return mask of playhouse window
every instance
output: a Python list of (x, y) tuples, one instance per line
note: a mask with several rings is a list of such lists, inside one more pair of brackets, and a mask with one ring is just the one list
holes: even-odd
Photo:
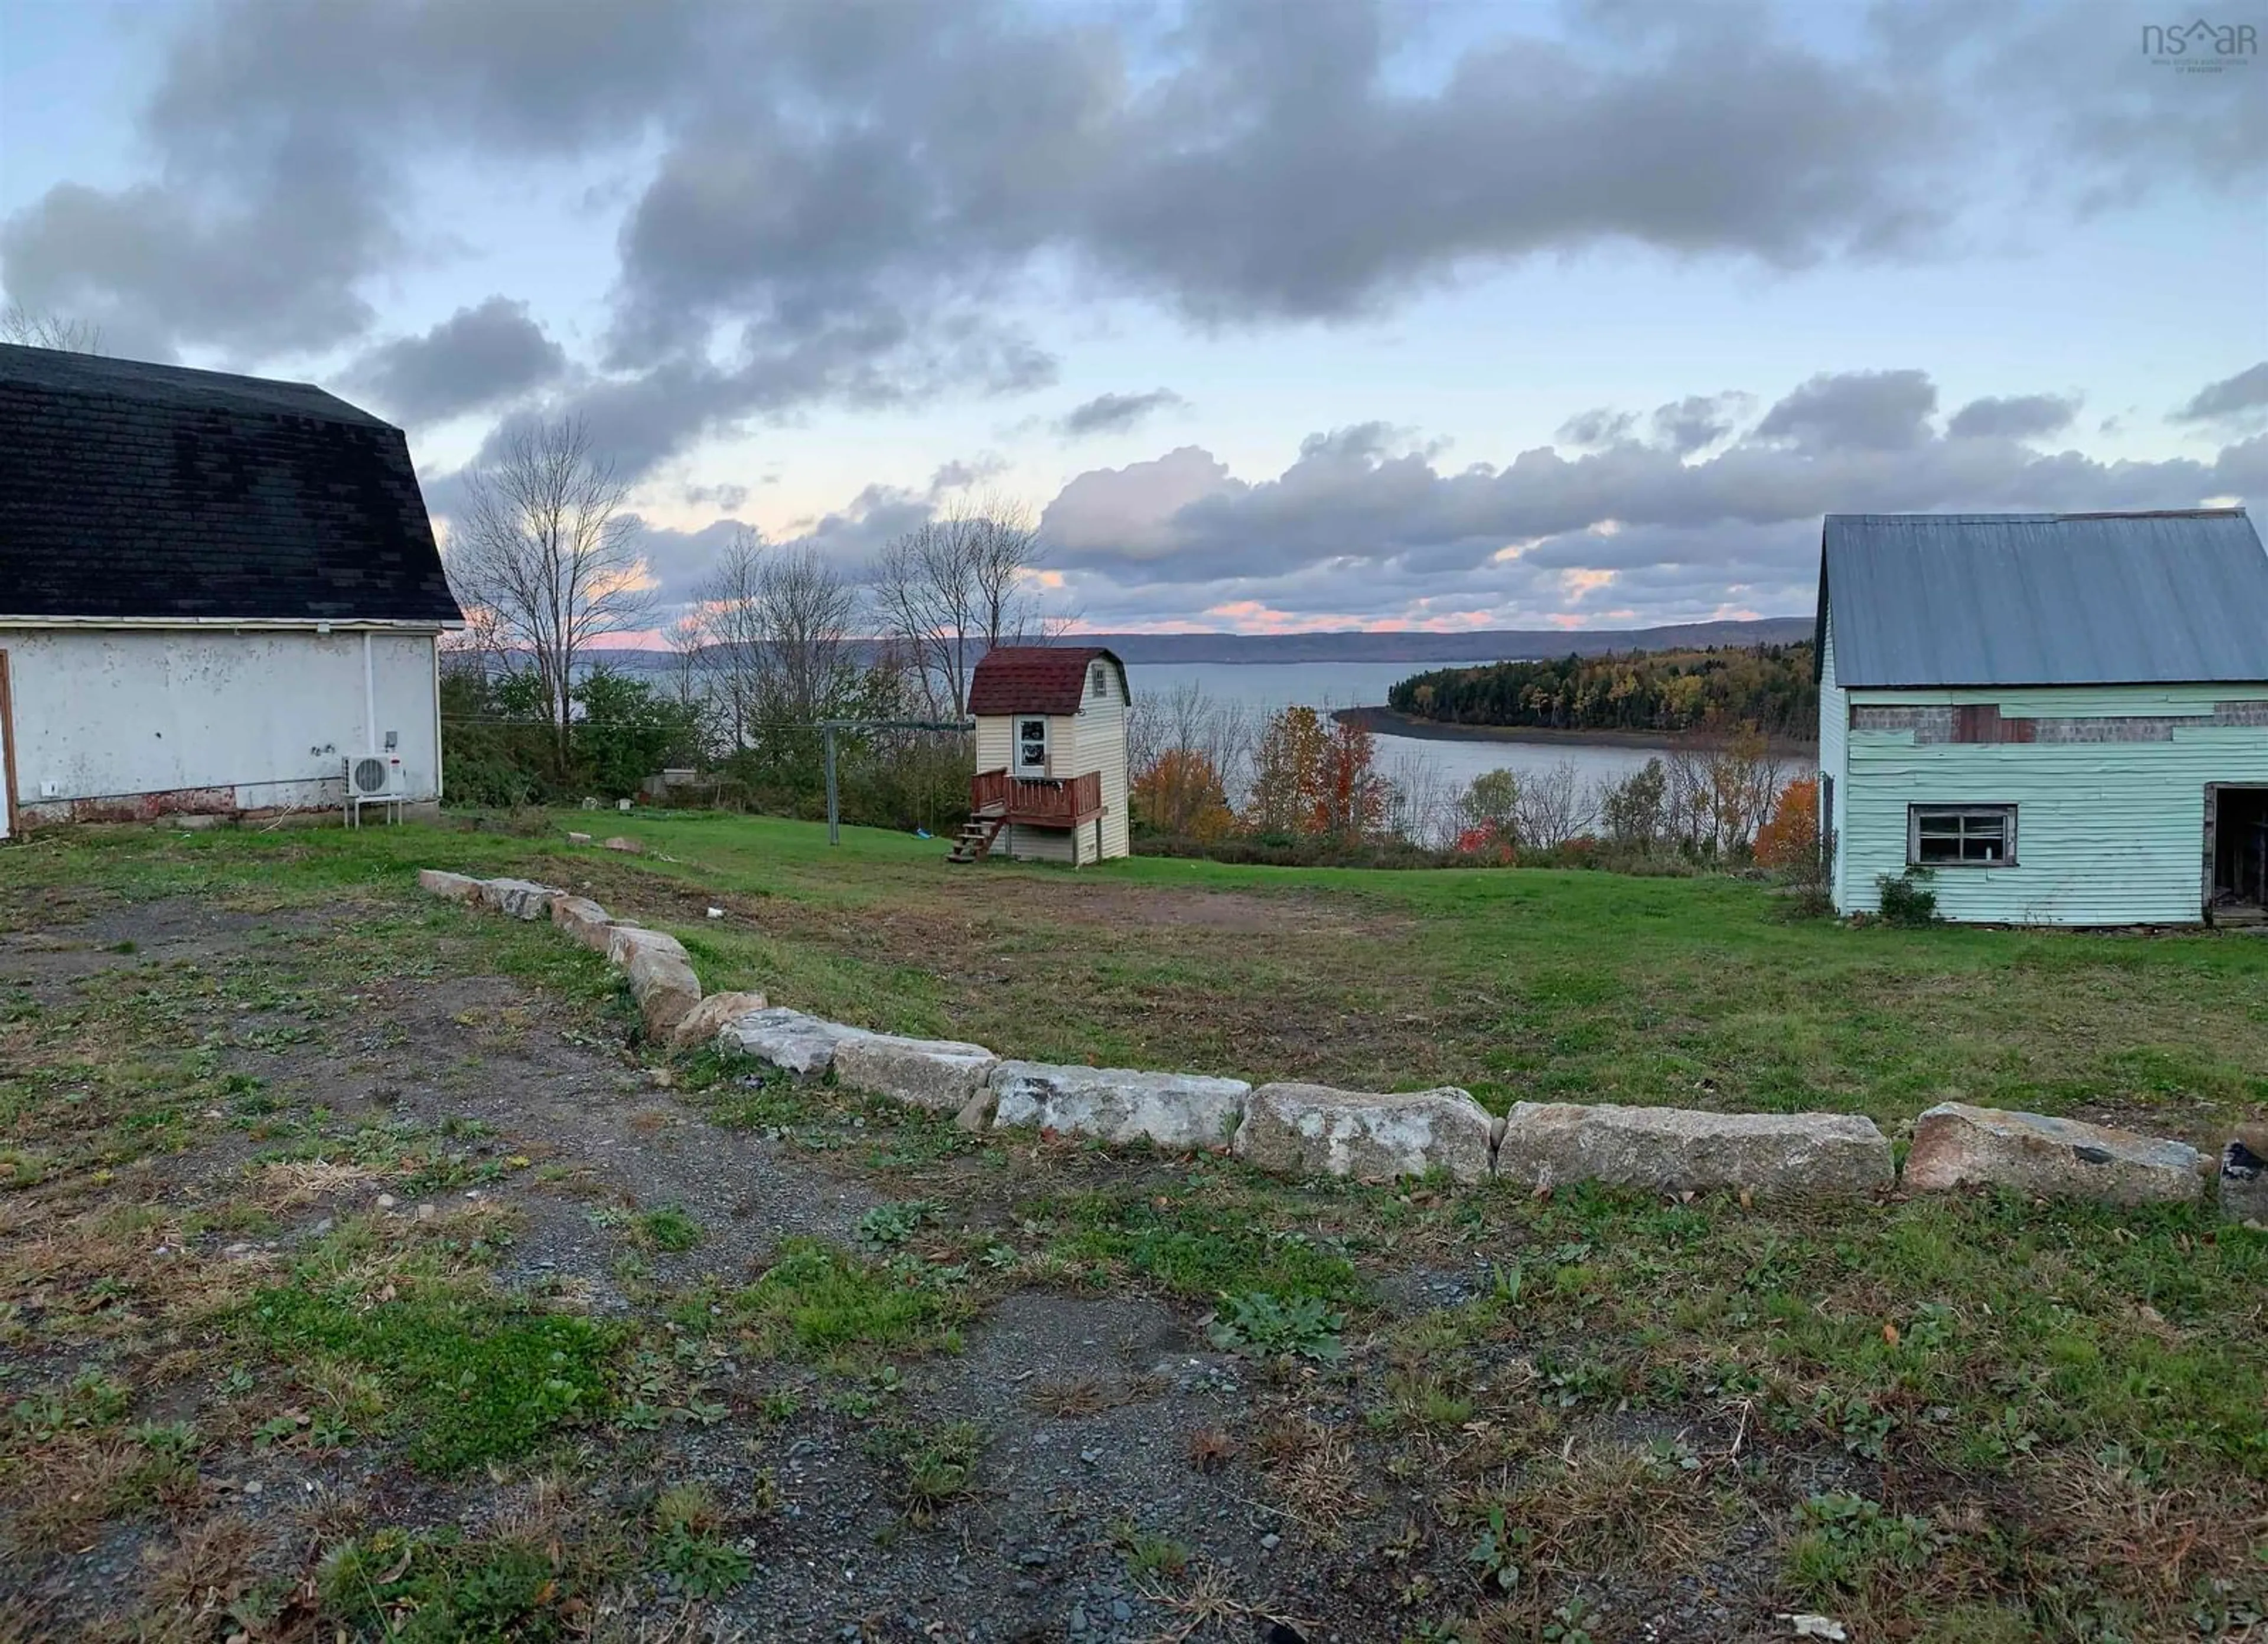
[(2012, 805), (1947, 807), (1910, 806), (1908, 863), (1919, 866), (2014, 865), (2016, 860), (2016, 808)]
[(1044, 773), (1047, 762), (1048, 725), (1045, 718), (1027, 718), (1017, 721), (1017, 764), (1020, 774)]

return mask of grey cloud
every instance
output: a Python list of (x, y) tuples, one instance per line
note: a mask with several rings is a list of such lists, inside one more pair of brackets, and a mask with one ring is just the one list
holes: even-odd
[(1925, 371), (1906, 370), (1818, 374), (1771, 407), (1754, 432), (1757, 439), (1784, 441), (1812, 450), (1895, 451), (1913, 446), (1927, 437), (1926, 421), (1937, 407), (1937, 391)]
[[(1657, 407), (1647, 420), (1653, 443), (1683, 457), (1715, 444), (1731, 433), (1751, 397), (1729, 391), (1717, 395), (1695, 395)], [(1562, 443), (1580, 450), (1598, 450), (1633, 440), (1639, 419), (1636, 413), (1601, 407), (1578, 414), (1560, 425), (1556, 435)]]
[(743, 506), (751, 494), (749, 487), (740, 483), (720, 482), (708, 485), (688, 485), (681, 491), (681, 499), (687, 506), (716, 506), (730, 513)]
[[(2092, 31), (1962, 6), (1888, 17), (1833, 49), (1808, 44), (1764, 9), (1576, 7), (1549, 29), (1498, 12), (1454, 51), (1411, 56), (1410, 18), (1381, 0), (1317, 7), (1062, 8), (1031, 0), (964, 7), (627, 0), (451, 5), (217, 0), (178, 23), (143, 121), (162, 177), (110, 193), (60, 183), (0, 231), (11, 295), (165, 344), (215, 343), (251, 356), (357, 338), (371, 323), (364, 284), (434, 247), (416, 209), (421, 167), (534, 159), (637, 169), (643, 181), (623, 217), (600, 403), (644, 407), (657, 425), (622, 442), (652, 460), (716, 429), (818, 400), (886, 404), (961, 385), (932, 363), (968, 356), (985, 392), (1019, 392), (1052, 379), (1052, 360), (992, 319), (1041, 270), (1071, 269), (1099, 290), (1141, 296), (1208, 326), (1365, 315), (1465, 272), (1603, 244), (1794, 268), (1826, 259), (1924, 255), (1990, 191), (1973, 163), (1979, 108), (1990, 107), (2005, 151), (2039, 158), (2060, 199), (2095, 209), (2163, 187), (2247, 187), (2263, 166), (2262, 99), (2107, 58)], [(1679, 419), (1656, 435), (1690, 451), (1704, 425)]]
[[(582, 378), (530, 414), (580, 417), (591, 429), (594, 447), (610, 458), (627, 477), (637, 478), (704, 437), (733, 434), (752, 418), (782, 415), (818, 400), (866, 409), (909, 404), (953, 387), (962, 393), (1016, 393), (1052, 379), (1056, 363), (1021, 338), (976, 321), (917, 334), (901, 315), (870, 311), (799, 337), (778, 337), (748, 347), (734, 363), (720, 363), (703, 354), (672, 355), (640, 371)], [(498, 426), (483, 444), (482, 461), (499, 449), (509, 422)]]
[(1056, 424), (1060, 432), (1073, 438), (1096, 434), (1129, 432), (1159, 410), (1185, 407), (1188, 402), (1178, 393), (1162, 387), (1146, 393), (1106, 393), (1078, 405)]
[(0, 272), (13, 299), (33, 311), (66, 314), (100, 326), (111, 347), (169, 358), (181, 341), (200, 341), (253, 354), (317, 348), (365, 329), (372, 311), (354, 286), (364, 269), (392, 253), (395, 237), (364, 194), (366, 182), (353, 158), (314, 145), (277, 161), (244, 186), (137, 185), (113, 193), (63, 182), (0, 225)]
[(477, 306), (463, 308), (422, 335), (398, 339), (369, 350), (350, 368), (347, 376), (391, 415), (411, 422), (436, 422), (513, 400), (565, 374), (566, 354), (527, 313), (526, 305), (493, 295)]
[(1601, 448), (1628, 438), (1636, 423), (1636, 414), (1601, 407), (1580, 413), (1563, 422), (1557, 431), (1558, 439), (1579, 448)]
[(1010, 465), (1005, 459), (995, 453), (987, 452), (969, 459), (954, 459), (942, 464), (933, 472), (928, 486), (928, 495), (934, 499), (950, 490), (964, 489), (979, 484), (1005, 472)]
[(1935, 393), (1924, 373), (1877, 373), (1896, 390), (1874, 401), (1815, 383), (1784, 400), (1785, 443), (1742, 442), (1697, 463), (1668, 448), (1626, 442), (1570, 457), (1548, 447), (1520, 453), (1507, 464), (1447, 470), (1365, 429), (1312, 438), (1282, 474), (1254, 483), (1237, 479), (1201, 447), (1186, 447), (1154, 462), (1085, 473), (1068, 484), (1046, 513), (1059, 565), (1153, 584), (1212, 584), (1232, 576), (1260, 586), (1320, 565), (1361, 575), (1444, 578), (1447, 584), (1523, 561), (1536, 570), (1605, 569), (1624, 576), (1666, 562), (1662, 545), (1811, 533), (1825, 511), (2071, 510), (2190, 506), (2215, 495), (2268, 495), (2268, 436), (2228, 447), (2213, 461), (2103, 462), (2071, 451), (2043, 455), (2014, 442), (1907, 433)]
[(1652, 415), (1651, 424), (1656, 441), (1683, 457), (1707, 448), (1731, 434), (1750, 401), (1750, 396), (1735, 391), (1708, 396), (1693, 395), (1659, 407)]
[(2264, 361), (2228, 378), (2205, 385), (2170, 415), (2176, 422), (2204, 422), (2241, 417), (2268, 411), (2268, 361)]
[(751, 528), (729, 517), (688, 532), (655, 525), (634, 515), (633, 546), (644, 559), (647, 574), (654, 583), (653, 597), (657, 606), (666, 609), (681, 605), (693, 598), (701, 582), (714, 567), (724, 550), (740, 533)]
[(2043, 393), (2021, 396), (1981, 398), (1962, 407), (1949, 419), (1946, 430), (1953, 437), (2024, 439), (2055, 435), (2070, 427), (2081, 402), (2077, 395), (2062, 396)]
[(247, 359), (322, 347), (362, 335), (373, 318), (360, 283), (421, 250), (409, 210), (413, 163), (443, 153), (576, 155), (597, 143), (627, 143), (701, 70), (711, 39), (691, 4), (666, 0), (553, 7), (512, 0), (481, 5), (303, 4), (292, 0), (218, 0), (178, 15), (140, 128), (158, 158), (158, 179), (109, 192), (60, 182), (0, 227), (0, 268), (16, 301), (100, 320), (107, 334), (161, 351), (184, 342), (217, 345)]

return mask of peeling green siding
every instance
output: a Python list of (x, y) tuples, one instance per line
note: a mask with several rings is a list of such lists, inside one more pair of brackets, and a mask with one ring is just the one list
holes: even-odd
[[(2268, 726), (2176, 726), (2169, 742), (1916, 745), (1911, 730), (1845, 730), (1837, 905), (1845, 913), (1877, 906), (1876, 878), (1905, 870), (1909, 804), (2014, 804), (2017, 808), (2016, 863), (2005, 867), (1939, 868), (1934, 884), (1940, 912), (1951, 920), (2022, 924), (2199, 923), (2202, 914), (2206, 784), (2268, 782)], [(1845, 725), (1850, 706), (1996, 703), (2005, 717), (2153, 717), (2210, 714), (2215, 702), (2268, 700), (2268, 684), (1843, 693)], [(1822, 700), (1822, 765), (1828, 745)]]

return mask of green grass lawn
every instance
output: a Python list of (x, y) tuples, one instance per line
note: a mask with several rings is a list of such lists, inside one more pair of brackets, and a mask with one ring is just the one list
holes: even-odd
[[(2076, 935), (1945, 928), (1914, 931), (1789, 921), (1769, 886), (1727, 878), (1637, 878), (1602, 873), (1491, 870), (1396, 872), (1244, 867), (1174, 859), (1127, 860), (1079, 872), (1004, 862), (951, 869), (940, 842), (852, 828), (831, 848), (819, 826), (749, 818), (563, 815), (534, 837), (438, 830), (91, 835), (11, 854), (13, 872), (107, 881), (143, 894), (197, 884), (387, 882), (417, 864), (518, 873), (586, 887), (618, 913), (677, 929), (710, 987), (760, 987), (779, 1002), (875, 1028), (974, 1039), (1012, 1057), (1174, 1068), (1383, 1089), (1460, 1083), (1498, 1109), (1518, 1098), (1671, 1104), (1761, 1111), (1852, 1110), (1892, 1124), (1948, 1098), (2125, 1120), (2204, 1141), (2268, 1103), (2268, 940), (2239, 935)], [(640, 859), (564, 844), (564, 829), (585, 824), (628, 832), (649, 848)]]

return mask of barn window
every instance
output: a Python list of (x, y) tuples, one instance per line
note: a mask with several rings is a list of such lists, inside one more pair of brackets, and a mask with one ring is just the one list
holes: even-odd
[(1090, 694), (1097, 701), (1107, 701), (1109, 697), (1107, 668), (1103, 663), (1097, 661), (1093, 664), (1091, 674)]
[(2016, 861), (2016, 807), (2010, 805), (1973, 806), (1909, 806), (1909, 863), (1917, 867), (2014, 865)]
[(1017, 721), (1017, 767), (1019, 774), (1044, 774), (1047, 765), (1048, 742), (1048, 721), (1044, 718), (1023, 718)]

